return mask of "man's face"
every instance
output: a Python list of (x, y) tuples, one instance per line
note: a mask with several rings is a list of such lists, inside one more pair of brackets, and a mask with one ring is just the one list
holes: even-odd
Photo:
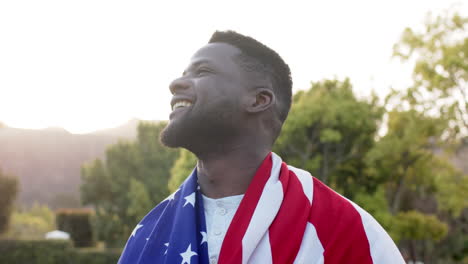
[(236, 56), (240, 54), (240, 50), (233, 46), (222, 43), (211, 43), (202, 48), (194, 54), (188, 66), (181, 77), (173, 81), (170, 86), (170, 90), (173, 95), (171, 103), (172, 111), (168, 125), (161, 134), (161, 142), (170, 147), (184, 147), (193, 151), (203, 147), (209, 148), (212, 144), (222, 144), (240, 134), (244, 113), (241, 106), (242, 98), (248, 94), (246, 82), (246, 74), (236, 61)]

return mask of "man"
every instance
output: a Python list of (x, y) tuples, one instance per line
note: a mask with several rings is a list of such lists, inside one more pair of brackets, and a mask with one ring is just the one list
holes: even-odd
[(375, 220), (361, 208), (336, 193), (304, 171), (287, 165), (271, 150), (290, 109), (292, 83), (289, 68), (277, 53), (252, 38), (230, 31), (214, 33), (208, 44), (195, 53), (181, 77), (169, 84), (172, 95), (170, 121), (161, 135), (161, 142), (170, 147), (183, 147), (194, 153), (198, 159), (197, 167), (177, 191), (153, 209), (134, 229), (118, 263), (179, 263), (184, 264), (207, 263), (311, 263), (349, 263), (353, 264), (378, 263), (398, 264), (404, 262), (393, 241)]

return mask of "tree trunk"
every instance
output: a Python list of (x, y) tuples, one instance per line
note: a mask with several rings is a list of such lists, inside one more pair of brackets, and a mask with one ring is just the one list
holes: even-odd
[(403, 192), (406, 174), (406, 168), (404, 172), (404, 173), (398, 183), (397, 188), (395, 191), (395, 195), (393, 197), (391, 207), (391, 214), (394, 215), (397, 213), (400, 208), (400, 203)]
[(324, 184), (328, 184), (329, 165), (328, 159), (329, 153), (329, 148), (327, 144), (325, 144), (324, 149), (323, 161), (322, 170), (322, 180)]
[(409, 154), (406, 152), (402, 154), (403, 172), (399, 181), (393, 197), (390, 210), (393, 215), (397, 213), (400, 208), (401, 198), (403, 194), (405, 185), (405, 181), (407, 177), (407, 174), (408, 168), (418, 160), (418, 157), (414, 157), (413, 159), (407, 161)]
[(411, 239), (409, 242), (410, 254), (410, 258), (413, 263), (416, 263), (417, 259), (416, 258), (416, 252), (415, 248), (414, 243)]

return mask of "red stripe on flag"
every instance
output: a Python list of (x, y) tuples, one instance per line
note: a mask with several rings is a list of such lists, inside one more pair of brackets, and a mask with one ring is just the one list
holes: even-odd
[(350, 202), (339, 195), (315, 178), (313, 178), (313, 196), (311, 214), (309, 220), (314, 226), (324, 249), (324, 264), (331, 264), (346, 263), (353, 264), (371, 264), (372, 261), (369, 244), (362, 222), (360, 215)]
[(273, 263), (281, 264), (288, 263), (293, 263), (299, 250), (310, 213), (310, 203), (307, 197), (304, 193), (302, 185), (294, 172), (290, 171), (285, 163), (282, 163), (280, 175), (280, 180), (282, 184), (284, 192), (284, 199), (277, 215), (269, 230), (269, 236), (272, 254)]
[(238, 264), (242, 263), (242, 240), (248, 227), (262, 193), (263, 189), (271, 174), (272, 162), (271, 153), (269, 153), (257, 170), (248, 189), (235, 214), (224, 239), (221, 249), (218, 264)]

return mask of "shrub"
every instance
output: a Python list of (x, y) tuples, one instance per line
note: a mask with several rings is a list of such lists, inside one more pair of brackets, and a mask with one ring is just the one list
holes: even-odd
[(72, 248), (70, 241), (56, 240), (0, 240), (0, 263), (30, 264), (41, 264), (70, 263), (70, 255)]
[(54, 212), (44, 205), (40, 205), (35, 203), (32, 208), (25, 210), (15, 210), (11, 216), (11, 221), (9, 230), (6, 234), (5, 238), (12, 239), (20, 239), (27, 240), (44, 239), (44, 236), (46, 233), (55, 229), (55, 216)]
[(87, 209), (61, 209), (56, 212), (56, 221), (58, 229), (69, 233), (76, 247), (88, 247), (93, 246), (93, 236), (91, 222), (91, 216), (94, 211)]
[(17, 264), (80, 264), (84, 263), (89, 264), (116, 264), (121, 253), (121, 249), (109, 249), (105, 250), (91, 249), (74, 249), (70, 241), (58, 240), (0, 240), (0, 263)]
[(117, 263), (121, 254), (121, 249), (108, 249), (104, 250), (92, 249), (75, 249), (73, 256), (73, 264), (79, 264), (83, 263), (90, 264), (113, 264)]
[(18, 182), (17, 178), (7, 175), (0, 170), (0, 234), (6, 232), (9, 226), (10, 218), (12, 211), (13, 203), (16, 197), (18, 190)]

